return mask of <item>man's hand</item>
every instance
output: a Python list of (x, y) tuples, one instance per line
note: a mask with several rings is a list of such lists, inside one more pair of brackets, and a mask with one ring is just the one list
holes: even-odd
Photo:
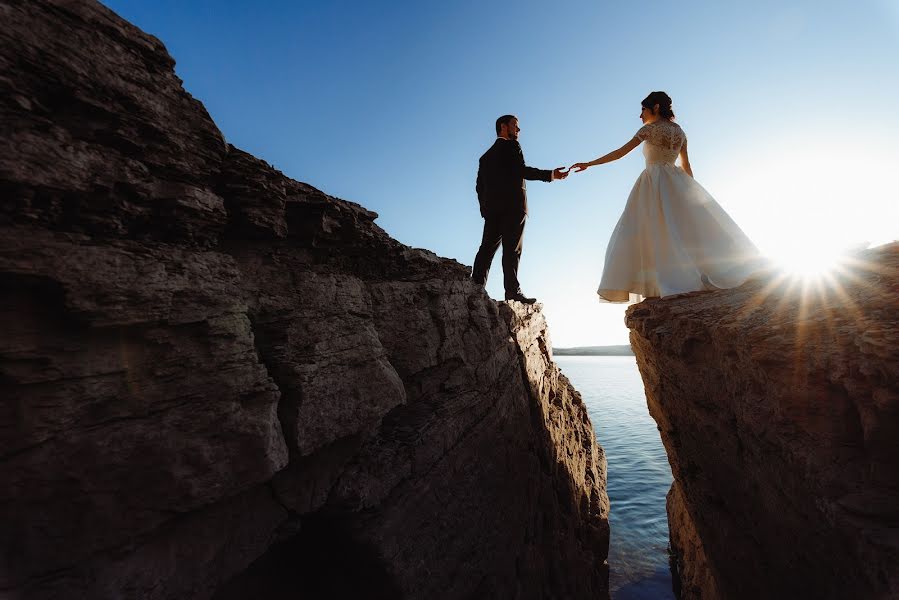
[(552, 180), (561, 180), (566, 178), (569, 174), (568, 168), (560, 167), (553, 170), (552, 175)]

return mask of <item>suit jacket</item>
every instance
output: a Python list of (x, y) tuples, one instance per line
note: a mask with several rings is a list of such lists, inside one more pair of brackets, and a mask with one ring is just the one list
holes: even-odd
[(539, 180), (548, 182), (552, 180), (552, 171), (533, 168), (526, 165), (520, 145), (516, 140), (497, 138), (496, 142), (480, 157), (476, 188), (482, 216), (516, 213), (527, 214), (526, 180)]

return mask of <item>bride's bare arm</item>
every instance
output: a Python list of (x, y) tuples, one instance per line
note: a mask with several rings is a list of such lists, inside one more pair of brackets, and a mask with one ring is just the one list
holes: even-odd
[(623, 157), (639, 145), (642, 141), (635, 137), (619, 148), (605, 155), (590, 162), (584, 163), (576, 163), (570, 167), (577, 172), (583, 171), (592, 166), (603, 164), (617, 160)]
[(693, 174), (689, 159), (687, 147), (687, 141), (685, 140), (682, 146), (680, 153), (681, 166), (684, 171), (692, 177), (693, 177)]

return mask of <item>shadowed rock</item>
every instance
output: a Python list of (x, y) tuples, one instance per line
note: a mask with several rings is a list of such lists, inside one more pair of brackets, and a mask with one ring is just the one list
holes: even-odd
[(373, 222), (378, 215), (284, 176), (267, 164), (227, 144), (201, 104), (184, 91), (162, 44), (93, 1), (0, 1), (0, 362), (0, 596), (16, 598), (163, 598), (336, 597), (360, 593), (409, 598), (607, 598), (608, 501), (605, 492), (605, 462), (581, 399), (551, 361), (545, 323), (538, 308), (498, 305), (468, 280), (468, 267), (395, 242)]

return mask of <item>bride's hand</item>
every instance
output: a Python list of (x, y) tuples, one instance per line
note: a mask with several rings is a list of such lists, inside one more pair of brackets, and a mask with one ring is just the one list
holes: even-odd
[(575, 163), (570, 167), (568, 168), (574, 170), (574, 172), (580, 172), (585, 170), (591, 166), (587, 163)]

